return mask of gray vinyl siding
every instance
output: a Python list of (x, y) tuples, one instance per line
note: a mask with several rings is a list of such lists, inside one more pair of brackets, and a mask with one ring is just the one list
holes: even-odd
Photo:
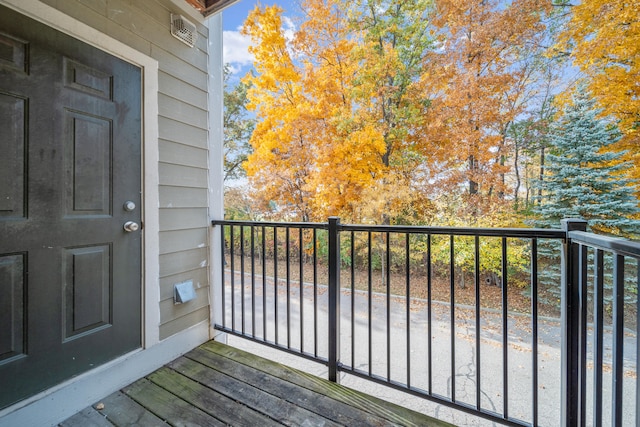
[(160, 181), (160, 185), (197, 188), (207, 188), (207, 177), (208, 171), (206, 169), (161, 162), (159, 165)]
[[(158, 122), (159, 128), (159, 185), (160, 255), (158, 260), (160, 268), (160, 338), (163, 339), (209, 318), (209, 257), (208, 236), (209, 230), (208, 207), (208, 115), (207, 110), (208, 58), (207, 53), (208, 27), (188, 18), (197, 25), (198, 39), (195, 48), (190, 48), (170, 35), (170, 13), (183, 13), (168, 0), (42, 0), (47, 4), (157, 60), (159, 64)], [(192, 279), (196, 290), (196, 300), (180, 305), (173, 305), (173, 284)]]
[(165, 94), (170, 97), (178, 99), (185, 98), (189, 99), (189, 104), (206, 111), (207, 107), (207, 94), (204, 90), (195, 87), (164, 72), (159, 72), (158, 78), (160, 87), (162, 87)]
[[(163, 325), (160, 332), (160, 338), (164, 339), (184, 330), (186, 325), (188, 326), (200, 323), (209, 319), (209, 306), (207, 305), (201, 308), (179, 317), (180, 321), (169, 322)], [(161, 313), (163, 312), (161, 308)]]
[(160, 154), (160, 161), (165, 163), (192, 167), (195, 168), (208, 169), (208, 154), (206, 149), (204, 149), (170, 141), (164, 140), (159, 140)]
[(179, 252), (195, 248), (202, 248), (206, 247), (208, 239), (208, 234), (206, 229), (199, 228), (195, 228), (190, 230), (168, 231), (163, 234), (160, 238), (160, 253), (161, 255)]
[(205, 129), (198, 128), (161, 116), (158, 119), (159, 132), (162, 139), (202, 148), (207, 148), (207, 130)]
[(196, 207), (207, 208), (207, 189), (197, 188), (192, 188), (176, 187), (164, 185), (160, 197), (160, 208), (192, 208)]

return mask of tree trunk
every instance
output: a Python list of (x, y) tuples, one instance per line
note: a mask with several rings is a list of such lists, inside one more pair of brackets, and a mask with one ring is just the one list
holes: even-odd
[[(545, 148), (543, 145), (540, 149), (540, 159), (539, 178), (539, 182), (541, 182), (544, 180), (544, 176), (545, 154)], [(542, 196), (542, 191), (541, 186), (538, 186), (538, 202), (540, 205)]]
[(469, 175), (468, 182), (469, 190), (469, 194), (473, 195), (477, 194), (479, 189), (478, 187), (478, 183), (474, 180), (474, 176), (478, 166), (475, 157), (471, 154), (468, 159), (469, 163)]
[(459, 279), (459, 286), (461, 289), (465, 289), (466, 287), (464, 273), (464, 271), (462, 267), (459, 267), (458, 269), (457, 267)]
[(516, 180), (514, 191), (514, 206), (517, 211), (519, 207), (519, 190), (521, 186), (521, 179), (519, 169), (519, 147), (517, 141), (514, 144), (514, 168)]
[(380, 252), (381, 268), (381, 280), (382, 286), (386, 288), (387, 284), (387, 279), (386, 275), (387, 271), (386, 258), (386, 247), (385, 242), (386, 244), (385, 234), (381, 232), (380, 238), (381, 244), (379, 254)]

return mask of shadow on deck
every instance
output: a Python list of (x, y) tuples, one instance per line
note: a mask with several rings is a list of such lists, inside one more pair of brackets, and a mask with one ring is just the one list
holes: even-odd
[(215, 426), (219, 425), (254, 426), (288, 425), (295, 426), (448, 426), (448, 424), (399, 406), (226, 345), (210, 341), (154, 372), (89, 407), (60, 424), (65, 427), (80, 426), (126, 426), (133, 425), (148, 426), (176, 425)]

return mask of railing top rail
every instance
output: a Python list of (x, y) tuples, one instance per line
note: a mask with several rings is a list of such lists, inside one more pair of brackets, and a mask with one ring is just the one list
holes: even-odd
[[(417, 234), (448, 235), (477, 236), (519, 238), (538, 238), (561, 239), (566, 238), (566, 232), (562, 230), (558, 229), (518, 228), (486, 228), (419, 226), (381, 225), (339, 224), (337, 228), (341, 231), (374, 232), (383, 232)], [(275, 222), (253, 221), (229, 220), (212, 220), (212, 225), (254, 226), (261, 227), (303, 228), (312, 229), (328, 229), (328, 223), (294, 222)]]
[(423, 226), (374, 225), (346, 225), (340, 225), (340, 230), (349, 231), (361, 231), (402, 233), (417, 234), (456, 235), (471, 236), (476, 236), (526, 238), (544, 238), (561, 239), (567, 235), (564, 231), (557, 229), (515, 228), (489, 228), (455, 227)]
[(583, 244), (614, 252), (618, 254), (640, 259), (640, 242), (627, 240), (625, 239), (602, 235), (581, 231), (570, 231), (567, 236), (575, 243)]
[(319, 229), (328, 229), (328, 223), (299, 222), (281, 222), (259, 221), (230, 220), (229, 220), (211, 220), (212, 225), (227, 225), (240, 226), (271, 227), (294, 228)]

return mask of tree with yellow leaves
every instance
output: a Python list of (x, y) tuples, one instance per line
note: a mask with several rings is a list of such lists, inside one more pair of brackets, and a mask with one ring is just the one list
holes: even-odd
[(266, 204), (273, 201), (289, 211), (294, 212), (299, 220), (310, 221), (310, 209), (309, 204), (312, 193), (308, 186), (308, 179), (314, 168), (313, 151), (309, 149), (313, 135), (306, 119), (306, 111), (309, 105), (303, 94), (300, 71), (294, 63), (289, 50), (281, 19), (282, 10), (277, 6), (263, 8), (256, 8), (249, 15), (243, 29), (244, 34), (249, 35), (254, 43), (250, 50), (255, 57), (256, 73), (246, 77), (245, 82), (249, 87), (247, 97), (249, 101), (247, 108), (256, 112), (257, 124), (250, 140), (253, 150), (245, 163), (246, 172), (256, 191), (256, 198)]
[[(365, 220), (372, 222), (392, 223), (395, 217), (404, 216), (402, 206), (411, 206), (414, 201), (424, 195), (423, 185), (428, 171), (424, 166), (427, 160), (415, 147), (419, 139), (415, 129), (424, 123), (428, 106), (420, 89), (419, 80), (423, 70), (425, 58), (433, 47), (433, 38), (429, 32), (430, 18), (433, 2), (429, 0), (357, 0), (343, 3), (348, 12), (351, 30), (358, 43), (351, 56), (358, 65), (358, 72), (353, 78), (351, 94), (353, 101), (357, 106), (348, 123), (353, 130), (377, 138), (383, 145), (380, 160), (384, 167), (384, 173), (378, 174), (372, 187), (377, 190), (368, 193)], [(385, 195), (383, 205), (378, 205), (381, 195)]]
[[(425, 0), (382, 2), (378, 0), (358, 1), (352, 4), (339, 0), (306, 0), (302, 5), (306, 18), (294, 36), (287, 41), (281, 27), (281, 10), (276, 7), (258, 8), (251, 13), (244, 27), (244, 32), (253, 38), (256, 72), (245, 80), (252, 85), (248, 95), (249, 107), (256, 111), (258, 122), (251, 140), (254, 151), (246, 163), (248, 175), (262, 198), (274, 200), (282, 205), (295, 207), (300, 219), (323, 218), (329, 215), (339, 215), (354, 220), (361, 220), (361, 205), (372, 195), (368, 189), (408, 180), (388, 176), (397, 173), (403, 175), (420, 169), (409, 159), (417, 159), (410, 146), (412, 121), (420, 120), (425, 104), (412, 87), (416, 82), (427, 45)], [(390, 205), (374, 213), (368, 212), (366, 216), (373, 222), (387, 221)], [(409, 194), (391, 189), (384, 191), (397, 194)]]
[(316, 166), (310, 180), (314, 193), (311, 202), (317, 219), (324, 219), (328, 216), (335, 215), (354, 220), (356, 207), (360, 205), (364, 190), (370, 187), (374, 180), (384, 169), (380, 159), (384, 149), (382, 138), (369, 127), (355, 127), (352, 120), (356, 106), (352, 98), (353, 78), (358, 72), (359, 67), (352, 54), (357, 45), (349, 29), (347, 16), (341, 0), (306, 0), (303, 4), (304, 18), (292, 45), (300, 55), (299, 59), (304, 67), (303, 84), (307, 95), (313, 105), (309, 118), (313, 121), (313, 132), (314, 138), (310, 147), (315, 153)]
[(587, 77), (589, 91), (595, 98), (604, 116), (615, 117), (624, 136), (616, 146), (617, 150), (627, 150), (624, 160), (631, 160), (634, 165), (631, 175), (636, 180), (640, 179), (640, 14), (640, 0), (589, 0), (570, 7), (571, 18), (561, 39), (560, 48), (570, 53), (575, 63)]

